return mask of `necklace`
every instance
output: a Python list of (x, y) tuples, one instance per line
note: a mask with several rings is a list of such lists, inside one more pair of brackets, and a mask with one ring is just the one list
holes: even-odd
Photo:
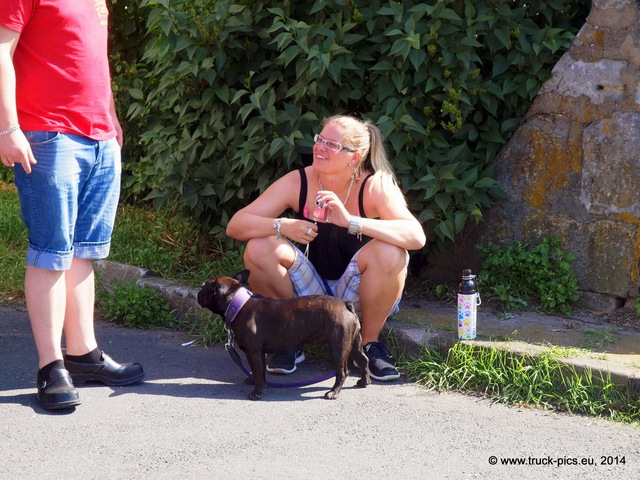
[[(351, 178), (343, 204), (346, 207), (347, 202), (350, 196), (350, 194), (356, 178), (353, 174)], [(320, 189), (320, 190), (324, 190), (320, 179), (318, 176), (318, 181)]]

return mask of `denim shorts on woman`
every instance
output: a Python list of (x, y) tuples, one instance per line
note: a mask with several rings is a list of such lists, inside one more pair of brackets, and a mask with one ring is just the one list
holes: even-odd
[[(320, 295), (330, 295), (338, 298), (356, 303), (359, 303), (359, 291), (362, 274), (357, 265), (357, 258), (363, 247), (356, 252), (350, 261), (345, 271), (339, 279), (335, 280), (327, 280), (322, 278), (317, 271), (315, 267), (303, 252), (289, 241), (295, 252), (295, 259), (288, 271), (289, 276), (293, 286), (295, 296)], [(397, 301), (389, 315), (393, 315), (399, 311), (400, 297)], [(409, 259), (409, 255), (407, 251), (406, 260), (408, 265)]]
[(77, 135), (40, 131), (25, 131), (37, 163), (31, 166), (33, 172), (26, 174), (21, 164), (16, 164), (14, 168), (16, 185), (18, 190), (22, 218), (29, 232), (28, 265), (48, 270), (62, 271), (70, 268), (73, 257), (95, 260), (104, 258), (108, 255), (120, 190), (121, 163), (120, 148), (116, 139), (97, 141)]

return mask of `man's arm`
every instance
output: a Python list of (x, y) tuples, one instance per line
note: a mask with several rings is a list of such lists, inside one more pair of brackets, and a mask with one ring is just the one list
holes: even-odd
[(15, 163), (21, 163), (27, 173), (31, 173), (31, 164), (36, 164), (29, 143), (19, 128), (16, 101), (16, 79), (13, 61), (13, 56), (20, 37), (19, 33), (0, 25), (0, 134), (0, 159), (5, 166), (13, 167)]
[(123, 137), (123, 131), (119, 122), (116, 111), (114, 97), (112, 92), (111, 99), (110, 113), (114, 123), (117, 134), (117, 141), (121, 148), (123, 147), (124, 138)]

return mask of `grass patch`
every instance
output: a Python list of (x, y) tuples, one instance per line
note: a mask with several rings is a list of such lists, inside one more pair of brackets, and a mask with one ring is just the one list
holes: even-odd
[(28, 246), (28, 235), (20, 216), (20, 208), (16, 190), (14, 185), (0, 182), (0, 273), (0, 301), (9, 302), (24, 302), (23, 286), (25, 265), (25, 253)]
[(121, 283), (113, 280), (110, 287), (110, 292), (101, 288), (96, 289), (97, 299), (103, 318), (122, 323), (127, 327), (145, 329), (160, 327), (174, 328), (177, 326), (175, 317), (166, 298), (154, 290), (148, 287), (139, 287), (133, 282)]
[(603, 349), (616, 343), (619, 338), (620, 329), (615, 328), (611, 330), (595, 329), (588, 329), (584, 330), (585, 339), (580, 342), (580, 346), (586, 349), (594, 350)]
[(122, 324), (128, 327), (143, 329), (165, 328), (187, 332), (189, 336), (193, 337), (196, 343), (205, 346), (225, 342), (227, 338), (227, 333), (223, 320), (218, 316), (209, 311), (197, 309), (178, 316), (171, 308), (167, 298), (151, 287), (145, 286), (140, 287), (134, 282), (120, 282), (114, 279), (108, 287), (104, 282), (101, 274), (98, 270), (96, 281), (96, 315), (106, 320)]
[(402, 360), (401, 367), (413, 381), (438, 391), (451, 390), (481, 395), (505, 404), (522, 404), (572, 413), (578, 413), (632, 423), (640, 423), (640, 399), (634, 399), (632, 393), (615, 385), (609, 375), (602, 375), (589, 370), (579, 371), (561, 362), (552, 354), (536, 356), (514, 354), (507, 351), (495, 349), (478, 349), (472, 345), (457, 343), (449, 350), (424, 350), (419, 358)]
[(543, 344), (548, 350), (549, 354), (555, 358), (566, 358), (575, 357), (581, 355), (586, 355), (595, 358), (602, 356), (599, 354), (595, 354), (591, 351), (583, 348), (567, 347), (554, 345), (545, 341)]
[[(194, 288), (198, 287), (208, 278), (219, 275), (232, 275), (243, 269), (242, 250), (226, 248), (223, 242), (208, 235), (191, 223), (175, 219), (175, 212), (168, 210), (156, 210), (146, 205), (137, 206), (121, 205), (117, 214), (109, 260), (150, 269), (163, 277)], [(146, 320), (138, 320), (136, 327), (145, 328), (160, 326), (187, 332), (197, 343), (205, 346), (226, 341), (227, 335), (224, 323), (220, 317), (207, 311), (196, 311), (181, 319), (171, 312), (167, 313), (168, 308), (154, 291), (146, 292), (143, 299), (141, 293), (121, 284), (108, 296), (104, 291), (98, 295), (100, 308), (106, 310), (108, 302), (117, 306), (121, 316), (142, 306), (140, 315), (134, 318), (144, 318), (145, 301), (158, 310), (158, 316), (152, 316)], [(111, 318), (108, 312), (104, 318)], [(113, 316), (119, 322), (118, 316)]]
[(109, 260), (150, 269), (162, 276), (193, 287), (199, 286), (208, 278), (218, 275), (233, 275), (243, 268), (242, 254), (240, 249), (228, 249), (222, 241), (204, 233), (190, 222), (175, 219), (175, 212), (168, 210), (158, 211), (147, 205), (138, 206), (120, 205), (112, 238), (112, 246)]
[(175, 330), (186, 331), (199, 344), (206, 346), (224, 342), (228, 336), (222, 318), (207, 311), (201, 310), (189, 313), (183, 317), (177, 316), (171, 308), (167, 299), (155, 290), (147, 286), (139, 287), (133, 282), (121, 282), (113, 281), (108, 290), (101, 284), (99, 279), (97, 291), (97, 308), (101, 317), (109, 321), (121, 323), (128, 327), (142, 329), (167, 328)]

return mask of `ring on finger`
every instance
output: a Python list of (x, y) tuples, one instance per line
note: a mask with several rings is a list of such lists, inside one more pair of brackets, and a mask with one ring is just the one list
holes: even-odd
[(309, 227), (307, 227), (306, 234), (307, 236), (311, 236), (312, 234), (312, 229)]

